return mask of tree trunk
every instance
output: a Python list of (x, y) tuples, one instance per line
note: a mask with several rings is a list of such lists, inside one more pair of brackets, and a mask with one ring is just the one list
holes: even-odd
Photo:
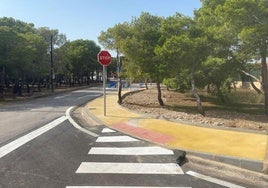
[(208, 84), (207, 87), (207, 93), (211, 93), (210, 84)]
[(194, 73), (194, 64), (191, 71), (191, 80), (192, 92), (196, 99), (198, 110), (204, 117), (205, 115), (205, 111), (204, 111), (200, 97), (197, 91), (195, 86)]
[(259, 95), (263, 94), (261, 90), (258, 88), (257, 87), (254, 83), (252, 79), (251, 78), (250, 83), (252, 87)]
[(268, 117), (268, 82), (267, 65), (266, 61), (267, 51), (267, 43), (265, 38), (262, 42), (263, 42), (261, 52), (261, 56), (262, 72), (262, 81), (263, 85), (262, 83), (264, 94), (265, 103), (264, 105), (265, 115), (267, 115)]
[(96, 69), (96, 81), (100, 81), (100, 78), (99, 71), (100, 70)]
[(121, 104), (122, 104), (122, 97), (121, 93), (122, 89), (122, 85), (121, 78), (119, 78), (118, 81), (118, 103)]
[(266, 58), (262, 57), (262, 78), (264, 94), (265, 102), (264, 106), (265, 114), (266, 115), (268, 116), (268, 84), (267, 69), (266, 57), (264, 57)]
[(122, 88), (122, 83), (120, 75), (121, 64), (121, 60), (119, 55), (119, 51), (117, 47), (117, 75), (118, 81), (117, 85), (118, 89), (118, 101), (116, 101), (120, 104), (122, 104), (122, 98), (121, 94)]
[(259, 94), (262, 94), (262, 91), (256, 87), (253, 81), (254, 80), (255, 80), (260, 83), (261, 86), (263, 86), (263, 82), (253, 75), (251, 75), (251, 74), (246, 72), (242, 70), (242, 74), (243, 73), (248, 76), (250, 77), (250, 81), (251, 85), (255, 91)]
[(148, 89), (148, 79), (146, 77), (145, 82), (145, 87), (147, 91)]
[(164, 103), (161, 96), (161, 88), (160, 83), (161, 82), (157, 81), (157, 85), (158, 97), (158, 101), (160, 106), (164, 106)]
[(2, 70), (2, 74), (0, 84), (0, 97), (4, 97), (4, 87), (5, 83), (4, 85), (5, 81), (4, 82), (5, 78), (5, 67), (3, 66)]

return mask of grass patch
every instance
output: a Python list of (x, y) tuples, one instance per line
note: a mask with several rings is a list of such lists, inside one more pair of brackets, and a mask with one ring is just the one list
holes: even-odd
[[(258, 94), (254, 91), (243, 89), (238, 89), (232, 92), (225, 95), (225, 99), (223, 103), (219, 101), (216, 96), (212, 96), (206, 93), (206, 91), (199, 91), (202, 102), (205, 111), (228, 111), (232, 112), (243, 113), (253, 115), (264, 115), (264, 96)], [(173, 102), (169, 102), (165, 103), (167, 109), (189, 113), (197, 113), (196, 101), (190, 92), (182, 94), (184, 95), (181, 98)]]

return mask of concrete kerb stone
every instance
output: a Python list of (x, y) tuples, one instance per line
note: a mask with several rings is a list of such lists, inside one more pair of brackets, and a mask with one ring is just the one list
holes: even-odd
[[(242, 168), (232, 165), (202, 158), (195, 155), (192, 155), (188, 154), (188, 161), (194, 165), (196, 169), (197, 168), (202, 168), (207, 167), (206, 170), (211, 171), (216, 170), (214, 169), (219, 169), (228, 176), (233, 178), (237, 178), (243, 180), (251, 182), (263, 182), (260, 184), (264, 185), (261, 187), (267, 187), (268, 180), (268, 176), (265, 174), (258, 172)], [(254, 185), (254, 184), (255, 183), (251, 184)]]
[(268, 135), (267, 137), (266, 152), (265, 158), (263, 162), (263, 167), (262, 172), (266, 174), (268, 174)]
[(102, 122), (91, 113), (87, 107), (87, 105), (86, 105), (82, 108), (81, 113), (83, 118), (91, 125), (95, 126), (104, 125), (104, 123)]
[[(211, 160), (238, 167), (240, 168), (249, 170), (257, 172), (261, 172), (267, 174), (268, 174), (268, 136), (267, 137), (266, 156), (264, 161), (246, 159), (227, 156), (213, 154), (205, 153), (198, 152), (185, 150), (187, 152), (184, 154), (180, 156), (183, 156), (184, 160), (187, 160), (186, 153), (188, 154), (197, 156), (202, 158)], [(232, 130), (232, 129), (224, 127), (212, 127), (209, 125), (196, 123), (185, 121), (171, 120), (172, 122), (184, 123), (188, 124), (192, 126), (199, 126), (203, 127), (210, 128), (225, 130)], [(261, 132), (252, 130), (240, 129), (235, 129), (234, 131), (242, 132), (259, 134), (264, 135), (268, 135), (268, 133), (268, 132)], [(123, 98), (134, 93), (136, 93), (144, 90), (139, 90), (137, 91), (133, 91), (125, 93), (122, 97)], [(149, 117), (159, 118), (152, 115), (149, 116), (148, 114), (142, 114)], [(169, 121), (171, 121), (170, 120), (168, 120), (164, 118), (162, 119)], [(119, 104), (118, 104), (122, 109), (123, 107)], [(123, 108), (125, 109), (127, 110), (129, 109)], [(177, 149), (180, 151), (183, 151), (181, 150)], [(176, 150), (175, 148), (174, 151)]]
[[(180, 164), (183, 164), (184, 161), (187, 160), (186, 154), (189, 155), (196, 156), (205, 159), (210, 160), (221, 163), (238, 167), (244, 169), (257, 172), (259, 173), (262, 172), (267, 174), (268, 172), (268, 143), (267, 144), (267, 149), (266, 160), (262, 161), (253, 160), (226, 156), (219, 155), (206, 153), (202, 152), (198, 152), (177, 148), (171, 148), (174, 152), (175, 153), (178, 160), (176, 161)], [(86, 116), (90, 116), (97, 124), (102, 125), (106, 125), (98, 119), (91, 113), (90, 113), (88, 109), (85, 110)], [(142, 91), (140, 90), (136, 91), (131, 91), (126, 93), (121, 97), (125, 97), (128, 95), (138, 92)], [(130, 110), (123, 107), (119, 104), (118, 105), (118, 106), (126, 110)], [(192, 123), (191, 124), (191, 125), (196, 126), (204, 126), (203, 124), (201, 125), (196, 125)], [(149, 117), (154, 117), (147, 114), (142, 114)], [(258, 133), (261, 134), (266, 134), (267, 136), (267, 133)], [(242, 132), (243, 132), (243, 130), (237, 130)], [(107, 125), (105, 126), (109, 127), (111, 126)], [(221, 129), (226, 129), (224, 128), (218, 128)], [(140, 138), (136, 137), (136, 138), (141, 139), (143, 138)], [(132, 135), (130, 135), (134, 137), (136, 136)], [(267, 137), (267, 142), (268, 142), (268, 138)], [(148, 141), (150, 140), (146, 140), (144, 141)], [(127, 132), (124, 133), (128, 134)], [(176, 152), (179, 151), (181, 152)], [(182, 159), (184, 160), (179, 160)]]
[(235, 157), (220, 155), (201, 152), (198, 152), (186, 150), (188, 156), (189, 155), (196, 156), (201, 158), (210, 160), (234, 166), (244, 169), (252, 171), (259, 172), (257, 173), (263, 172), (263, 161), (247, 159)]

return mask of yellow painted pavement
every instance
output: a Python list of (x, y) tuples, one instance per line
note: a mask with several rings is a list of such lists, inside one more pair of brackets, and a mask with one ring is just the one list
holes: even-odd
[(199, 152), (236, 157), (258, 160), (264, 160), (267, 148), (268, 136), (266, 135), (225, 130), (189, 125), (158, 119), (156, 119), (132, 112), (122, 107), (117, 104), (117, 94), (110, 94), (106, 96), (106, 116), (104, 116), (103, 107), (103, 98), (98, 98), (88, 103), (87, 107), (91, 113), (107, 125), (107, 126), (118, 123), (126, 123), (134, 119), (137, 126), (153, 131), (172, 136), (174, 139), (169, 142), (165, 145), (166, 147), (182, 149)]
[(140, 118), (144, 116), (132, 112), (119, 106), (117, 102), (117, 95), (111, 94), (110, 95), (106, 95), (106, 116), (104, 116), (104, 112), (103, 97), (97, 98), (89, 103), (88, 103), (87, 107), (91, 113), (107, 125), (110, 125), (116, 123), (128, 122), (131, 119)]
[(167, 143), (167, 146), (174, 148), (189, 149), (187, 150), (223, 155), (260, 160), (264, 160), (268, 136), (264, 135), (224, 130), (208, 128), (203, 127), (186, 125), (178, 123), (164, 121), (164, 120), (153, 119), (151, 120), (144, 120), (140, 122), (141, 126), (154, 131), (159, 132), (173, 136), (174, 138), (171, 142)]

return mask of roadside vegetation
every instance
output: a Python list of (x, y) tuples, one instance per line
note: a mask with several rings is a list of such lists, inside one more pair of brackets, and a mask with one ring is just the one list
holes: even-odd
[(206, 112), (206, 116), (201, 115), (196, 107), (196, 101), (193, 95), (190, 91), (180, 92), (168, 90), (164, 87), (162, 87), (162, 95), (165, 106), (160, 106), (157, 100), (157, 91), (155, 86), (149, 86), (148, 90), (142, 90), (126, 96), (123, 101), (122, 105), (127, 108), (146, 115), (178, 122), (197, 125), (217, 127), (222, 127), (230, 129), (236, 129), (238, 128), (246, 130), (252, 130), (264, 132), (268, 130), (268, 119), (263, 112), (263, 96), (258, 95), (255, 91), (250, 91), (246, 89), (239, 89), (231, 91), (226, 97), (227, 100), (224, 103), (218, 100), (216, 96), (208, 95), (205, 90), (200, 90), (200, 97), (202, 100), (204, 109)]
[[(205, 116), (207, 111), (203, 108), (204, 97), (199, 94), (205, 87), (208, 94), (223, 104), (230, 106), (235, 99), (231, 99), (234, 90), (238, 81), (249, 82), (256, 93), (263, 96), (264, 99), (262, 107), (264, 113), (268, 116), (268, 87), (267, 64), (266, 60), (268, 51), (268, 22), (267, 18), (268, 14), (268, 1), (264, 0), (202, 0), (202, 7), (194, 12), (193, 18), (177, 13), (166, 18), (152, 15), (148, 13), (144, 12), (137, 18), (133, 18), (131, 22), (120, 23), (102, 32), (99, 37), (99, 42), (107, 49), (115, 50), (124, 57), (122, 72), (120, 76), (130, 78), (135, 81), (143, 80), (145, 83), (149, 80), (156, 83), (158, 92), (157, 99), (160, 106), (165, 106), (162, 96), (160, 85), (163, 82), (168, 88), (183, 91), (191, 90), (196, 102), (199, 113)], [(256, 82), (260, 84), (260, 88), (256, 86)]]
[[(147, 82), (156, 82), (157, 100), (160, 107), (168, 107), (161, 85), (164, 84), (168, 90), (179, 94), (191, 92), (195, 105), (190, 107), (175, 105), (168, 108), (184, 111), (188, 109), (196, 110), (203, 116), (208, 116), (210, 109), (214, 108), (250, 114), (263, 114), (268, 115), (268, 76), (267, 71), (268, 37), (268, 0), (201, 0), (202, 6), (199, 10), (195, 10), (193, 18), (178, 13), (165, 17), (156, 16), (146, 12), (142, 12), (139, 17), (135, 17), (130, 21), (117, 24), (100, 33), (98, 41), (104, 48), (115, 51), (118, 55), (108, 67), (108, 74), (118, 78), (120, 84), (120, 79), (129, 79), (133, 82), (144, 82), (147, 88)], [(35, 29), (34, 24), (4, 17), (0, 19), (0, 97), (4, 98), (7, 93), (12, 93), (15, 97), (25, 92), (35, 91), (40, 92), (42, 88), (48, 88), (64, 86), (71, 87), (78, 85), (85, 85), (101, 80), (102, 72), (102, 67), (97, 61), (97, 55), (101, 48), (93, 40), (81, 40), (69, 41), (65, 35), (60, 33), (57, 29), (52, 29), (45, 27)], [(118, 100), (122, 104), (121, 92), (119, 89)], [(241, 82), (244, 89), (242, 90), (237, 85)]]
[[(4, 17), (0, 19), (0, 100), (5, 98), (27, 96), (35, 94), (37, 96), (41, 92), (52, 90), (54, 88), (65, 88), (77, 86), (88, 85), (99, 81), (100, 79), (102, 67), (97, 61), (97, 55), (101, 48), (94, 41), (81, 39), (73, 41), (69, 41), (65, 35), (61, 33), (56, 29), (51, 29), (47, 27), (35, 28), (34, 24), (25, 22), (11, 18)], [(116, 66), (110, 66), (108, 70), (114, 70)]]

